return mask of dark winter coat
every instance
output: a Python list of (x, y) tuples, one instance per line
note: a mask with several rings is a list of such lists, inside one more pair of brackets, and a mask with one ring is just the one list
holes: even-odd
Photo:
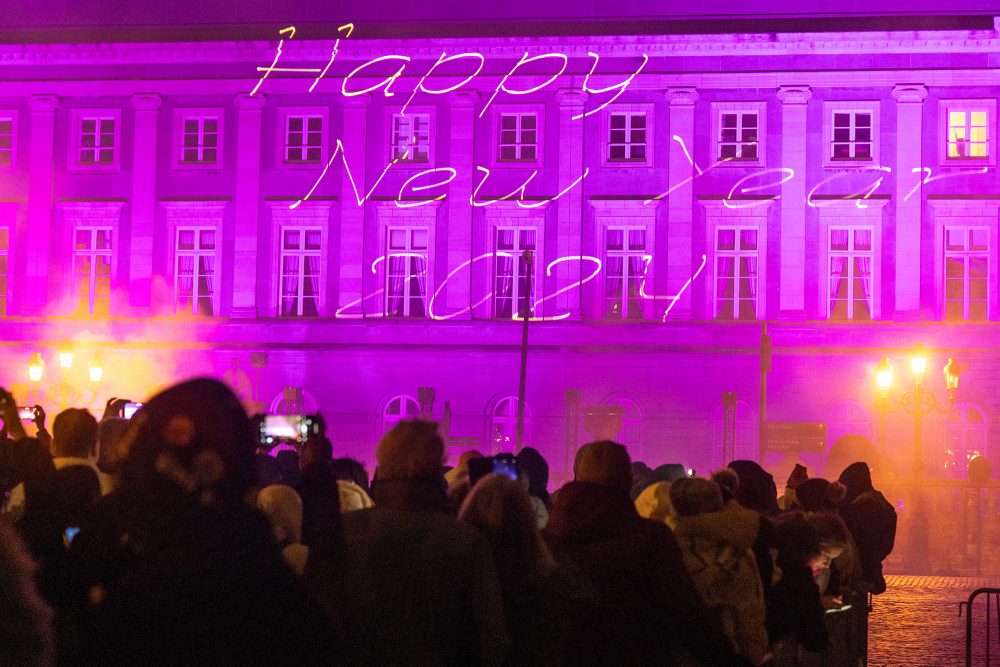
[(676, 664), (677, 655), (685, 650), (706, 666), (725, 664), (731, 657), (719, 619), (711, 615), (702, 602), (686, 570), (676, 539), (666, 525), (639, 517), (626, 491), (607, 486), (580, 482), (571, 482), (562, 488), (555, 498), (548, 525), (543, 533), (556, 558), (572, 565), (589, 578), (597, 592), (597, 602), (585, 610), (585, 616), (577, 630), (576, 653), (570, 656), (570, 663), (580, 665), (635, 665)]
[(897, 516), (894, 508), (881, 493), (875, 490), (872, 484), (870, 472), (866, 464), (859, 462), (851, 465), (841, 474), (840, 481), (847, 489), (846, 502), (840, 506), (839, 511), (857, 546), (861, 569), (861, 578), (873, 594), (885, 592), (886, 586), (883, 574), (882, 562), (891, 552), (894, 546), (897, 523)]

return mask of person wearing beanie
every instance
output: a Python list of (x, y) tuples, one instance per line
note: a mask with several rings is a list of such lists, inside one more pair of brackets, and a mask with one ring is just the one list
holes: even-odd
[(377, 470), (372, 488), (374, 507), (343, 514), (344, 553), (341, 566), (327, 573), (330, 588), (327, 599), (340, 621), (339, 635), (343, 640), (343, 665), (501, 665), (507, 649), (501, 589), (488, 541), (476, 529), (453, 518), (442, 471), (445, 449), (436, 423), (419, 420), (403, 420), (381, 438), (376, 448)]
[(543, 534), (556, 559), (575, 568), (589, 579), (597, 593), (595, 601), (584, 613), (571, 645), (575, 654), (568, 656), (568, 664), (593, 665), (620, 664), (635, 665), (680, 663), (686, 657), (704, 665), (724, 665), (737, 658), (726, 640), (719, 620), (705, 607), (687, 572), (676, 540), (666, 524), (641, 518), (629, 496), (633, 473), (626, 448), (609, 440), (586, 444), (578, 451), (574, 468), (575, 479), (555, 494), (549, 521)]
[(685, 564), (705, 604), (721, 616), (727, 639), (736, 650), (753, 664), (760, 664), (768, 650), (768, 637), (765, 625), (765, 602), (763, 588), (751, 548), (757, 537), (760, 518), (756, 513), (735, 502), (724, 503), (721, 490), (715, 482), (699, 478), (685, 478), (674, 481), (670, 487), (670, 499), (675, 515), (674, 533), (682, 552)]

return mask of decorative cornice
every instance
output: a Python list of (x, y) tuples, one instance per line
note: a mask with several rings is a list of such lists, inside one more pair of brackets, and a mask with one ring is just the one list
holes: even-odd
[(791, 86), (779, 86), (777, 93), (777, 97), (783, 104), (794, 105), (805, 105), (812, 97), (810, 86), (796, 85)]
[(677, 88), (668, 88), (665, 93), (665, 97), (669, 105), (674, 106), (693, 106), (700, 97), (696, 89), (692, 87), (679, 87)]
[(475, 106), (477, 104), (481, 97), (478, 91), (466, 90), (459, 90), (451, 93), (449, 97), (452, 107), (470, 108)]
[(921, 103), (927, 97), (928, 93), (927, 87), (923, 84), (898, 84), (893, 87), (891, 94), (893, 98), (900, 103)]
[(373, 97), (370, 93), (365, 92), (357, 95), (346, 96), (344, 95), (339, 95), (338, 97), (342, 106), (348, 108), (362, 108), (367, 107), (372, 103)]
[(162, 104), (162, 97), (157, 93), (137, 93), (132, 96), (130, 100), (131, 105), (137, 110), (157, 110)]
[(554, 94), (559, 108), (578, 108), (584, 106), (589, 96), (581, 90), (575, 89), (561, 89)]
[(260, 94), (252, 95), (252, 96), (248, 93), (240, 93), (235, 96), (235, 105), (239, 110), (256, 111), (260, 111), (266, 103), (266, 99), (264, 95)]
[(29, 109), (33, 112), (54, 112), (59, 104), (59, 98), (54, 95), (33, 95), (29, 97)]

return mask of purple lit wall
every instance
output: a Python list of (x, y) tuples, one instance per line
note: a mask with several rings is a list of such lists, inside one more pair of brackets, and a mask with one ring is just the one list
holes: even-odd
[[(240, 40), (231, 25), (212, 39), (205, 30), (161, 29), (156, 41), (136, 41), (143, 18), (117, 13), (123, 42), (65, 43), (57, 38), (89, 25), (67, 7), (39, 29), (25, 12), (9, 24), (32, 38), (0, 46), (0, 255), (3, 260), (0, 381), (49, 408), (124, 395), (138, 399), (167, 382), (202, 372), (227, 378), (255, 410), (323, 410), (332, 421), (337, 449), (372, 463), (372, 447), (388, 422), (419, 411), (420, 387), (434, 388), (433, 417), (443, 418), (448, 403), (451, 451), (509, 449), (517, 394), (521, 313), (529, 281), (533, 311), (528, 379), (528, 438), (563, 475), (586, 434), (581, 415), (588, 406), (616, 404), (626, 408), (621, 439), (650, 464), (681, 460), (703, 471), (722, 462), (722, 391), (737, 391), (737, 455), (756, 459), (761, 323), (767, 321), (774, 348), (766, 411), (771, 420), (825, 422), (831, 439), (853, 431), (876, 437), (874, 364), (892, 356), (902, 377), (907, 349), (920, 342), (931, 350), (929, 386), (941, 392), (940, 368), (950, 356), (966, 363), (957, 409), (927, 424), (928, 475), (963, 474), (967, 453), (1000, 454), (998, 232), (996, 31), (984, 16), (941, 19), (948, 29), (931, 29), (930, 7), (914, 6), (921, 30), (852, 29), (782, 32), (677, 31), (673, 34), (540, 34), (498, 36), (493, 14), (468, 19), (491, 29), (449, 29), (425, 14), (423, 26), (438, 34), (391, 39), (344, 12), (344, 22), (293, 7), (297, 30), (273, 16), (266, 38), (257, 25)], [(888, 458), (905, 473), (910, 455), (907, 418), (889, 417)], [(747, 21), (777, 14), (803, 21), (798, 5), (774, 12), (744, 6)], [(36, 351), (46, 360), (43, 380), (29, 383), (27, 365)], [(74, 367), (60, 371), (56, 352), (74, 348)], [(87, 363), (105, 368), (96, 389), (85, 379)], [(536, 252), (532, 274), (518, 260), (526, 247)], [(791, 467), (795, 457), (771, 456), (773, 466)], [(253, 12), (233, 16), (233, 25), (254, 23)], [(682, 3), (671, 18), (698, 14)], [(594, 12), (601, 26), (622, 18)], [(823, 453), (803, 457), (822, 467)]]

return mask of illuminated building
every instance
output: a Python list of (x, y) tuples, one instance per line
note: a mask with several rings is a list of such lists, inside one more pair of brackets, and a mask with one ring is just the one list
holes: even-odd
[[(861, 19), (839, 22), (736, 17), (729, 22), (556, 22), (554, 28), (485, 21), (458, 27), (426, 22), (407, 27), (368, 26), (359, 18), (318, 16), (280, 33), (295, 17), (269, 16), (244, 30), (218, 19), (217, 29), (80, 32), (55, 21), (50, 31), (32, 32), (27, 14), (0, 50), (0, 306), (3, 316), (2, 376), (25, 388), (30, 355), (68, 342), (103, 354), (103, 394), (142, 398), (149, 384), (199, 373), (222, 375), (267, 409), (323, 409), (340, 451), (371, 460), (371, 447), (388, 423), (419, 413), (418, 387), (435, 389), (434, 417), (449, 403), (453, 444), (490, 451), (496, 432), (506, 444), (516, 420), (520, 322), (529, 280), (535, 303), (528, 381), (528, 443), (541, 448), (558, 472), (568, 468), (574, 447), (567, 390), (580, 390), (579, 408), (616, 402), (626, 409), (622, 438), (637, 457), (653, 463), (680, 460), (702, 470), (720, 463), (722, 391), (738, 391), (737, 454), (756, 458), (760, 321), (768, 321), (775, 351), (768, 398), (769, 419), (828, 422), (831, 439), (851, 431), (873, 435), (873, 362), (923, 341), (936, 355), (969, 360), (962, 402), (938, 428), (936, 457), (944, 459), (944, 436), (963, 452), (996, 447), (1000, 409), (998, 305), (997, 56), (1000, 40), (990, 17)], [(531, 274), (519, 256), (528, 248), (537, 258)]]

